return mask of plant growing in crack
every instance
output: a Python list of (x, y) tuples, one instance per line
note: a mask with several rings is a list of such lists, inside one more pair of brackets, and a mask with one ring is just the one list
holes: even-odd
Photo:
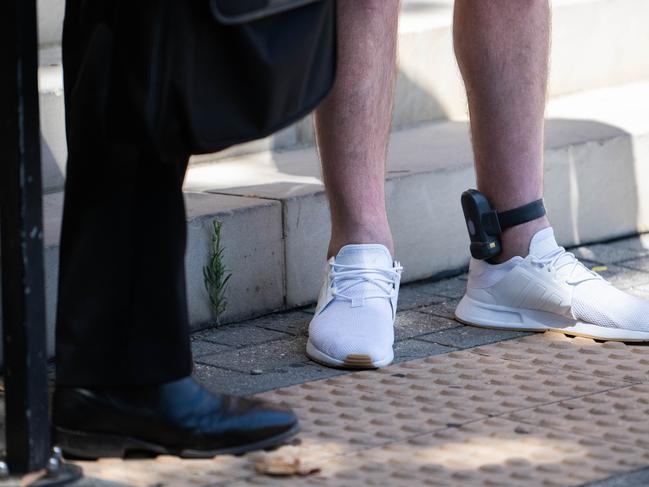
[(209, 297), (213, 315), (217, 323), (220, 323), (220, 318), (227, 307), (227, 300), (225, 296), (228, 283), (232, 275), (223, 263), (224, 248), (222, 247), (221, 238), (222, 223), (218, 220), (214, 220), (210, 251), (208, 263), (204, 266), (203, 270), (204, 284)]

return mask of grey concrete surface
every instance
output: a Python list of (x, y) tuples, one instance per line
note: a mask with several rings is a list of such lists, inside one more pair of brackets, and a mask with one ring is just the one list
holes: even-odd
[(439, 331), (457, 327), (457, 322), (449, 319), (437, 317), (427, 313), (418, 312), (416, 309), (411, 311), (404, 311), (397, 313), (397, 317), (395, 323), (395, 339), (397, 342), (421, 336), (435, 331)]
[(307, 363), (308, 360), (304, 354), (307, 337), (299, 337), (292, 337), (282, 340), (248, 346), (244, 346), (225, 351), (220, 351), (214, 354), (204, 355), (197, 361), (204, 365), (210, 365), (249, 374), (254, 371), (275, 370), (287, 367), (296, 363)]
[(601, 266), (595, 265), (591, 267), (597, 270), (601, 275), (612, 283), (617, 287), (621, 289), (627, 289), (644, 286), (649, 284), (648, 278), (649, 274), (646, 272), (613, 264), (611, 265)]
[(645, 272), (649, 272), (649, 257), (645, 256), (637, 259), (633, 259), (624, 261), (619, 264), (621, 266), (639, 270)]
[(521, 332), (487, 329), (460, 325), (456, 327), (431, 333), (418, 337), (419, 340), (427, 341), (459, 349), (463, 349), (470, 348), (486, 344), (507, 340), (524, 336), (530, 334)]
[(575, 255), (581, 259), (602, 264), (621, 264), (625, 262), (632, 262), (643, 257), (649, 256), (649, 250), (639, 245), (636, 247), (628, 243), (628, 240), (622, 240), (618, 242), (591, 245), (587, 247), (579, 247), (571, 250)]
[(456, 348), (421, 340), (416, 338), (402, 341), (395, 343), (394, 350), (395, 357), (393, 362), (397, 363), (404, 362), (421, 358), (450, 352), (456, 350)]
[[(197, 364), (196, 373), (203, 382), (216, 389), (238, 394), (251, 394), (275, 388), (338, 375), (347, 372), (325, 367), (310, 361), (304, 354), (308, 325), (312, 316), (310, 308), (287, 312), (276, 313), (234, 324), (211, 328), (194, 334), (192, 343)], [(501, 331), (464, 326), (453, 319), (455, 307), (466, 286), (466, 273), (440, 280), (432, 279), (404, 285), (401, 289), (399, 307), (395, 327), (395, 361), (399, 362), (456, 350), (469, 348), (524, 336), (528, 333)], [(589, 266), (597, 268), (606, 277), (630, 292), (649, 299), (649, 270), (640, 270), (623, 265), (645, 254), (649, 246), (648, 237), (632, 237), (605, 243), (571, 249), (589, 259), (598, 258), (599, 262), (587, 260)], [(601, 261), (614, 261), (620, 264), (605, 264)]]

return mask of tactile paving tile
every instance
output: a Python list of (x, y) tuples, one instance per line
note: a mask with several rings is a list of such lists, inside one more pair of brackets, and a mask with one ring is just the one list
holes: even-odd
[(170, 456), (160, 456), (154, 459), (103, 459), (95, 462), (91, 461), (75, 462), (83, 468), (85, 477), (93, 477), (134, 487), (200, 487), (221, 485), (254, 475), (254, 467), (248, 458), (243, 457), (223, 456), (205, 460), (183, 459)]
[(231, 486), (242, 487), (246, 485), (273, 486), (325, 486), (329, 487), (372, 486), (411, 487), (422, 486), (491, 486), (508, 487), (575, 486), (622, 472), (634, 470), (649, 463), (649, 451), (624, 446), (612, 445), (576, 435), (530, 425), (524, 426), (502, 418), (489, 418), (457, 428), (449, 429), (430, 434), (421, 435), (405, 441), (363, 451), (327, 462), (321, 472), (308, 478), (293, 478), (289, 479), (258, 476)]
[(263, 398), (291, 406), (302, 421), (302, 440), (318, 448), (323, 444), (336, 444), (338, 453), (351, 451), (401, 440), (411, 436), (481, 419), (485, 414), (456, 407), (452, 397), (431, 393), (430, 378), (425, 367), (408, 363), (374, 372), (362, 372), (318, 382), (308, 383), (263, 394)]
[(590, 395), (557, 403), (515, 412), (507, 417), (512, 420), (570, 432), (581, 435), (632, 446), (649, 450), (649, 384), (640, 384), (598, 394)]
[(255, 473), (251, 457), (192, 460), (162, 459), (121, 462), (125, 477), (120, 476), (120, 462), (98, 462), (88, 469), (89, 474), (139, 487), (228, 486), (388, 486), (562, 486), (577, 485), (649, 465), (649, 428), (642, 422), (649, 409), (649, 384), (644, 384), (649, 372), (649, 349), (580, 339), (568, 339), (556, 334), (543, 334), (398, 364), (378, 371), (366, 371), (266, 392), (261, 397), (289, 405), (297, 412), (302, 424), (300, 452), (317, 460), (322, 472), (305, 477), (276, 478)]
[[(299, 417), (317, 416), (318, 420), (305, 426), (305, 433), (326, 437), (332, 434), (330, 426), (335, 423), (340, 434), (337, 438), (366, 445), (399, 440), (414, 431), (423, 433), (444, 427), (449, 424), (458, 425), (486, 416), (491, 416), (550, 403), (578, 396), (625, 386), (626, 382), (578, 374), (557, 375), (556, 371), (517, 362), (460, 351), (400, 364), (374, 372), (362, 372), (318, 382), (304, 384), (263, 394), (266, 399), (283, 403), (295, 409)], [(382, 425), (386, 429), (376, 432), (376, 425)]]
[(486, 346), (477, 347), (471, 350), (475, 354), (499, 358), (509, 361), (515, 361), (538, 367), (546, 367), (563, 371), (591, 375), (602, 379), (621, 380), (633, 383), (649, 381), (649, 347), (638, 344), (627, 344), (619, 342), (603, 342), (581, 337), (571, 338), (556, 332), (547, 332), (510, 341), (506, 341)]

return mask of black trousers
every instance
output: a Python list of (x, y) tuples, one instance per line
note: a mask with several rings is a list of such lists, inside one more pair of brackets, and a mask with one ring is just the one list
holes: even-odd
[(190, 375), (192, 369), (187, 312), (184, 264), (186, 225), (182, 186), (189, 155), (158, 155), (147, 149), (141, 127), (130, 107), (127, 90), (119, 72), (119, 54), (113, 47), (109, 25), (110, 1), (67, 0), (63, 42), (67, 138), (69, 151), (61, 244), (56, 343), (57, 383), (61, 385), (103, 387), (162, 383)]

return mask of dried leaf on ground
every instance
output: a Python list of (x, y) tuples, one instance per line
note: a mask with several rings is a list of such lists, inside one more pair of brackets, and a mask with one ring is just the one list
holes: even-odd
[(261, 474), (277, 476), (290, 476), (294, 475), (305, 476), (319, 472), (321, 468), (317, 463), (312, 454), (309, 456), (304, 449), (297, 446), (287, 446), (272, 452), (265, 452), (254, 457), (255, 467), (256, 471)]

